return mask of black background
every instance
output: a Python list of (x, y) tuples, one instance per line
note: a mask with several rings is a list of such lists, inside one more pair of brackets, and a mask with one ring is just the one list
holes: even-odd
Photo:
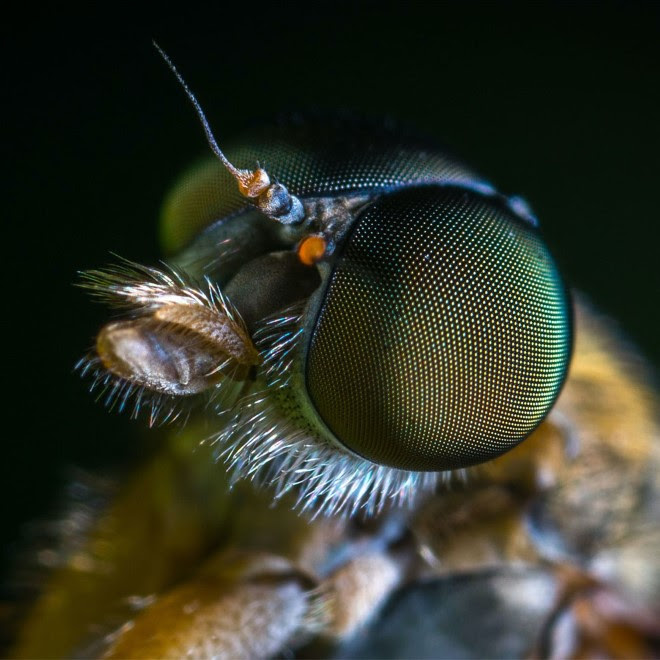
[(258, 118), (289, 107), (350, 108), (376, 115), (389, 114), (439, 137), (505, 191), (524, 195), (540, 217), (544, 232), (569, 281), (615, 318), (654, 365), (660, 361), (658, 334), (658, 199), (660, 188), (659, 20), (655, 5), (635, 3), (449, 4), (279, 4), (226, 7), (220, 2), (217, 10), (187, 8), (176, 14), (159, 9), (147, 20), (102, 9), (84, 15), (36, 8), (21, 21), (4, 22), (2, 130), (5, 171), (2, 197), (4, 288), (4, 432), (2, 436), (2, 544), (4, 560), (15, 550), (23, 523), (55, 510), (70, 465), (107, 471), (141, 454), (140, 424), (103, 411), (72, 371), (106, 314), (72, 286), (78, 270), (108, 263), (110, 251), (151, 264), (158, 258), (156, 223), (160, 200), (177, 173), (205, 150), (204, 136), (186, 100), (150, 43), (155, 37), (170, 54), (202, 101), (220, 141)]

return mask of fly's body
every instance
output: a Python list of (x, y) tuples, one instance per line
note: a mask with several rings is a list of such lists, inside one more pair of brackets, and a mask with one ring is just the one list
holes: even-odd
[(621, 656), (650, 653), (657, 638), (660, 589), (657, 558), (658, 435), (654, 394), (599, 316), (578, 296), (572, 300), (530, 210), (520, 199), (507, 197), (439, 146), (389, 125), (346, 118), (297, 117), (253, 131), (225, 152), (221, 151), (194, 96), (187, 90), (218, 159), (200, 164), (181, 179), (165, 202), (162, 229), (168, 265), (157, 269), (128, 263), (85, 274), (83, 286), (124, 313), (100, 331), (94, 350), (79, 366), (110, 405), (156, 423), (184, 417), (188, 423), (169, 432), (159, 452), (123, 487), (50, 581), (23, 627), (14, 653), (21, 656), (82, 654), (109, 657), (267, 657), (289, 651), (343, 657), (456, 657), (607, 654)]

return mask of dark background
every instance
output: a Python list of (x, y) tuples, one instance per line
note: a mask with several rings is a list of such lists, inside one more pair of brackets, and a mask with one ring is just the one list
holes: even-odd
[(148, 21), (99, 9), (93, 14), (71, 14), (34, 8), (24, 20), (4, 24), (2, 128), (5, 169), (3, 198), (4, 328), (4, 426), (0, 480), (3, 514), (0, 529), (3, 562), (15, 551), (24, 523), (55, 511), (68, 478), (67, 466), (109, 471), (144, 452), (139, 436), (143, 425), (108, 413), (93, 401), (71, 369), (105, 318), (105, 312), (72, 286), (78, 270), (107, 264), (110, 252), (151, 264), (159, 257), (155, 228), (160, 200), (177, 173), (206, 149), (202, 132), (180, 89), (150, 44), (153, 37), (169, 52), (206, 108), (220, 142), (254, 120), (283, 109), (301, 107), (344, 108), (398, 117), (442, 139), (507, 193), (520, 193), (530, 201), (568, 280), (616, 319), (654, 365), (659, 363), (658, 198), (660, 191), (659, 19), (652, 3), (562, 4), (389, 4), (253, 5), (228, 9), (220, 4), (217, 13), (188, 8), (177, 15), (159, 10)]

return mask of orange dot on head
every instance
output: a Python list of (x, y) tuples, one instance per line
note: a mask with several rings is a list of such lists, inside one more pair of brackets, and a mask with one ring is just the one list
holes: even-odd
[(302, 240), (298, 247), (297, 253), (300, 260), (303, 264), (310, 266), (314, 265), (316, 263), (324, 256), (327, 244), (325, 239), (321, 236), (315, 235), (311, 235)]

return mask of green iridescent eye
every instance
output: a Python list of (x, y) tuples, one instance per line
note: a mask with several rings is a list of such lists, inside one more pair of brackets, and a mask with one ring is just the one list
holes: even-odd
[(359, 215), (331, 274), (307, 348), (306, 383), (311, 401), (332, 434), (351, 451), (373, 462), (407, 470), (441, 470), (468, 466), (494, 458), (515, 446), (538, 425), (553, 404), (566, 374), (570, 341), (570, 312), (565, 290), (552, 259), (536, 230), (500, 203), (475, 193), (449, 187), (422, 187), (384, 196)]

